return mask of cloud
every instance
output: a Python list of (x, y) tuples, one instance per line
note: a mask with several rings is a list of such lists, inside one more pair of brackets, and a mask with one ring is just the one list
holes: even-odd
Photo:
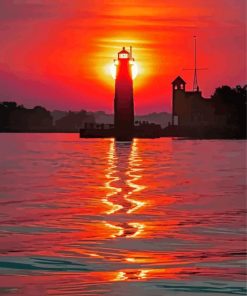
[[(95, 16), (95, 11), (100, 8), (102, 4), (100, 4), (99, 0), (82, 0), (42, 0), (0, 0), (0, 21), (30, 20), (37, 19), (44, 19), (57, 18), (63, 20), (63, 19), (78, 18), (89, 18)], [(99, 2), (100, 5), (95, 5)]]
[(1, 0), (0, 3), (0, 20), (4, 21), (5, 20), (17, 20), (28, 19), (50, 17), (51, 15), (50, 7), (40, 1), (33, 1), (35, 0), (29, 1), (25, 1), (5, 0)]
[[(206, 89), (211, 90), (217, 80), (212, 78), (212, 72), (223, 81), (238, 83), (244, 75), (245, 40), (244, 31), (245, 24), (244, 13), (244, 0), (191, 0), (187, 1), (181, 0), (126, 0), (122, 1), (118, 0), (0, 0), (0, 39), (4, 41), (1, 47), (0, 62), (7, 71), (0, 73), (0, 96), (7, 98), (17, 98), (22, 103), (41, 102), (61, 106), (61, 98), (64, 104), (80, 104), (77, 98), (82, 97), (83, 104), (84, 93), (97, 99), (90, 101), (90, 106), (111, 103), (109, 92), (112, 87), (112, 79), (105, 74), (105, 67), (110, 63), (122, 46), (133, 45), (134, 55), (140, 66), (140, 74), (136, 82), (136, 89), (142, 91), (143, 97), (147, 102), (153, 100), (154, 94), (167, 93), (170, 89), (170, 81), (184, 67), (189, 67), (193, 58), (193, 35), (197, 34), (198, 38), (199, 65), (212, 69), (205, 73)], [(168, 82), (168, 87), (164, 89), (163, 84)], [(104, 86), (105, 92), (101, 91)]]

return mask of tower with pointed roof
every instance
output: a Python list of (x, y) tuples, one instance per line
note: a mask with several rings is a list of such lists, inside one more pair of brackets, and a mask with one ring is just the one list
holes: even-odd
[(172, 111), (172, 125), (178, 125), (178, 115), (179, 115), (181, 110), (179, 110), (187, 107), (185, 106), (183, 106), (183, 101), (182, 99), (185, 93), (185, 89), (186, 83), (179, 75), (172, 83), (173, 88), (173, 92)]
[(172, 83), (173, 92), (172, 101), (172, 125), (177, 126), (181, 130), (186, 130), (188, 135), (188, 130), (198, 129), (202, 129), (204, 127), (209, 127), (214, 125), (215, 118), (213, 105), (211, 100), (203, 97), (201, 91), (186, 91), (185, 87), (186, 83), (179, 75)]

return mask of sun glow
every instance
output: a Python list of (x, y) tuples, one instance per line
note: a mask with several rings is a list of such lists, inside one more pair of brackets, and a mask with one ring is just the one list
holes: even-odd
[[(136, 62), (134, 61), (130, 61), (131, 65), (132, 79), (134, 80), (137, 76), (139, 71), (138, 70), (138, 66)], [(112, 63), (110, 69), (110, 71), (111, 75), (114, 80), (116, 79), (116, 75), (117, 69), (118, 61), (114, 61), (113, 65)]]
[(137, 77), (138, 73), (138, 67), (136, 62), (133, 62), (132, 67), (132, 78), (133, 80)]
[(111, 64), (111, 65), (110, 68), (111, 66), (110, 71), (111, 75), (114, 80), (116, 79), (116, 64), (114, 63), (115, 64)]

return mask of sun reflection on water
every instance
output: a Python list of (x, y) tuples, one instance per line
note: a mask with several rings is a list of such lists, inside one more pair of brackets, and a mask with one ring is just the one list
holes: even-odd
[[(14, 289), (27, 295), (34, 295), (36, 290), (44, 289), (44, 294), (55, 295), (101, 295), (143, 295), (150, 292), (153, 296), (159, 290), (161, 295), (168, 293), (175, 287), (179, 288), (178, 293), (199, 292), (198, 283), (204, 283), (201, 291), (214, 293), (244, 294), (246, 277), (244, 265), (245, 255), (244, 243), (245, 239), (245, 215), (241, 193), (243, 195), (242, 182), (239, 178), (242, 168), (240, 143), (216, 141), (179, 141), (171, 139), (160, 139), (156, 141), (136, 140), (131, 143), (118, 143), (110, 139), (77, 141), (72, 135), (45, 135), (37, 138), (31, 135), (11, 135), (12, 143), (23, 148), (23, 139), (28, 142), (28, 150), (16, 151), (6, 157), (14, 159), (6, 169), (15, 172), (17, 184), (21, 192), (12, 189), (10, 174), (3, 174), (2, 185), (6, 198), (1, 201), (2, 211), (0, 249), (2, 256), (2, 286), (2, 291)], [(222, 153), (222, 144), (226, 147), (228, 158), (216, 157)], [(20, 157), (25, 160), (21, 166), (12, 167), (13, 163), (19, 163)], [(226, 158), (233, 167), (226, 171)], [(47, 172), (53, 173), (54, 177), (47, 179)], [(18, 211), (13, 211), (13, 205), (18, 205)], [(236, 170), (235, 179), (232, 174), (232, 169)], [(164, 288), (157, 290), (156, 283)], [(9, 152), (8, 144), (3, 153)], [(214, 158), (214, 166), (208, 164)], [(40, 149), (36, 154), (37, 142)], [(224, 186), (227, 179), (229, 187)], [(48, 182), (44, 188), (44, 179)], [(210, 156), (205, 158), (210, 150)]]
[(142, 269), (144, 270), (125, 271), (119, 271), (114, 279), (114, 281), (118, 281), (135, 280), (145, 280), (147, 277), (148, 272), (150, 272), (150, 270), (146, 270)]
[[(121, 178), (118, 168), (120, 164), (120, 160), (116, 154), (116, 143), (113, 139), (109, 147), (108, 159), (108, 167), (105, 176), (108, 180), (105, 184), (105, 187), (108, 191), (106, 195), (101, 201), (111, 208), (105, 212), (107, 215), (111, 215), (115, 214), (120, 211), (126, 214), (132, 214), (144, 206), (146, 202), (138, 200), (132, 197), (134, 194), (143, 190), (147, 187), (137, 183), (142, 177), (141, 173), (143, 169), (141, 168), (142, 160), (138, 153), (138, 149), (137, 140), (134, 140), (130, 145), (130, 154), (128, 159), (128, 163), (125, 174)], [(134, 238), (138, 236), (143, 232), (145, 225), (139, 222), (132, 221), (125, 223), (120, 223), (117, 225), (110, 222), (105, 222), (103, 224), (114, 231), (111, 235), (111, 237), (121, 237)], [(125, 188), (121, 187), (117, 187), (116, 182), (121, 180), (127, 187), (127, 191), (125, 194), (123, 193)]]
[(105, 176), (108, 180), (110, 180), (105, 183), (105, 188), (109, 191), (106, 195), (106, 197), (102, 199), (102, 202), (111, 208), (107, 211), (106, 212), (107, 215), (110, 215), (122, 209), (124, 207), (123, 206), (110, 201), (109, 198), (114, 196), (121, 192), (122, 190), (123, 189), (115, 186), (112, 186), (111, 183), (118, 181), (120, 178), (115, 175), (116, 171), (117, 173), (116, 167), (117, 167), (116, 163), (117, 159), (115, 149), (115, 143), (113, 140), (110, 145), (109, 151), (108, 154), (108, 167)]
[[(130, 149), (129, 156), (127, 156), (127, 164), (124, 168), (124, 159), (122, 159), (123, 155), (117, 155), (117, 145), (119, 144), (112, 140), (108, 154), (108, 165), (105, 176), (108, 181), (104, 184), (107, 191), (106, 195), (101, 201), (111, 208), (105, 212), (106, 216), (109, 220), (112, 215), (122, 215), (113, 221), (104, 221), (104, 225), (111, 230), (110, 236), (112, 239), (119, 238), (136, 239), (140, 237), (145, 228), (145, 224), (139, 221), (135, 221), (135, 213), (145, 206), (146, 202), (139, 200), (139, 195), (137, 194), (147, 187), (138, 183), (142, 178), (142, 159), (139, 153), (137, 140), (134, 140), (132, 143), (122, 147)], [(118, 271), (116, 277), (112, 280), (116, 281), (137, 280), (141, 280), (147, 277), (148, 270), (138, 270), (134, 269), (130, 271)], [(121, 260), (130, 264), (136, 262), (136, 258), (127, 254)]]
[(141, 173), (143, 169), (141, 167), (142, 160), (138, 153), (137, 140), (136, 140), (132, 143), (132, 147), (129, 159), (129, 165), (128, 170), (125, 174), (130, 178), (126, 180), (126, 184), (132, 189), (125, 195), (124, 196), (125, 200), (126, 200), (131, 203), (134, 207), (127, 210), (127, 214), (130, 214), (136, 211), (142, 207), (146, 204), (145, 202), (134, 199), (132, 196), (134, 193), (139, 192), (145, 189), (147, 187), (146, 186), (135, 183), (137, 181), (142, 178), (142, 174)]

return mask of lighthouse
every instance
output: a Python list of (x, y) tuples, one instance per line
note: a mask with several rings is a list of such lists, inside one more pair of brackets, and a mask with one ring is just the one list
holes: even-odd
[(132, 49), (130, 46), (130, 53), (124, 47), (118, 54), (118, 59), (114, 61), (116, 69), (115, 86), (114, 111), (114, 118), (115, 138), (120, 141), (127, 141), (133, 139), (134, 129), (134, 109), (133, 86), (133, 72), (134, 60), (132, 56)]

